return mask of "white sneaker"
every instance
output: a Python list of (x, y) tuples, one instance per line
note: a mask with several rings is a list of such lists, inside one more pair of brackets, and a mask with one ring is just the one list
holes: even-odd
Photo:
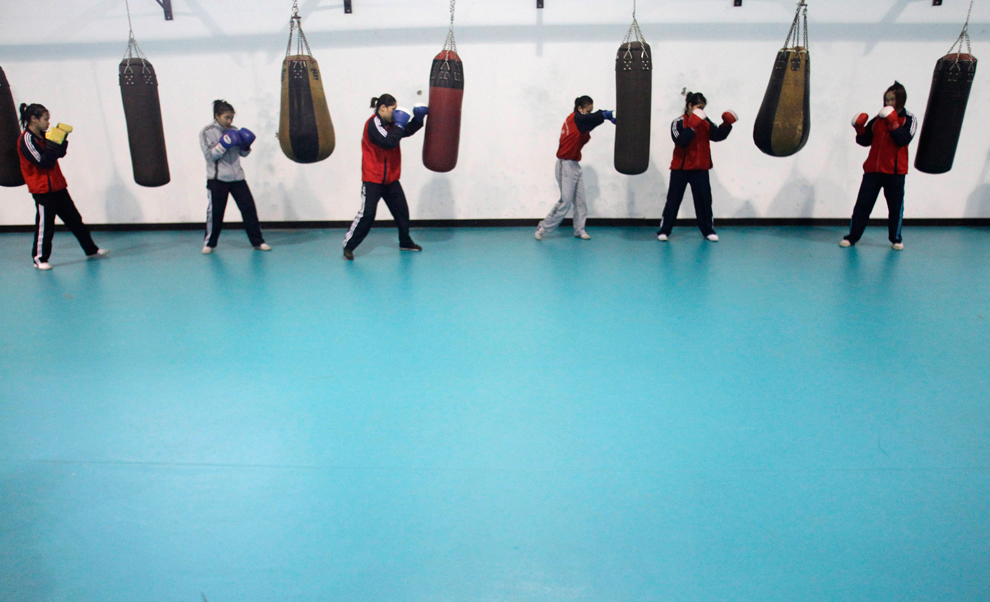
[(669, 241), (668, 240), (668, 236), (665, 234), (658, 234), (658, 241), (665, 242)]
[(269, 251), (273, 248), (272, 247), (266, 243), (262, 243), (261, 245), (254, 247), (257, 250), (265, 251)]
[(899, 251), (904, 250), (904, 244), (902, 243), (893, 243), (892, 248), (893, 250), (897, 250)]
[(51, 270), (52, 266), (47, 262), (41, 262), (35, 261), (34, 263), (34, 267), (39, 270), (45, 271), (46, 270)]
[(202, 254), (209, 254), (213, 252), (213, 247), (205, 246), (202, 249)]
[(583, 232), (579, 234), (575, 234), (575, 237), (584, 240), (589, 240), (591, 239), (590, 235), (585, 232)]
[(717, 234), (711, 234), (706, 237), (708, 241), (713, 242), (718, 242), (719, 238)]
[(108, 249), (100, 248), (93, 254), (87, 255), (87, 259), (95, 259), (100, 258), (105, 256), (109, 253)]
[(839, 244), (840, 247), (847, 248), (852, 246), (852, 244), (849, 240), (845, 239), (842, 239)]
[(545, 232), (543, 229), (538, 227), (535, 232), (534, 236), (536, 240), (542, 240), (544, 236)]

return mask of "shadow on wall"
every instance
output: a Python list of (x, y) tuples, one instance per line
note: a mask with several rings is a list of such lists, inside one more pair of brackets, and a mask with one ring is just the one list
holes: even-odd
[(642, 174), (634, 176), (627, 176), (626, 213), (626, 217), (633, 218), (641, 218), (661, 215), (666, 196), (667, 183), (662, 173), (657, 167), (655, 161), (651, 158), (647, 171)]
[(990, 182), (987, 181), (990, 174), (990, 153), (988, 153), (982, 172), (980, 179), (982, 183), (978, 185), (970, 195), (968, 199), (964, 215), (966, 217), (990, 217)]
[[(143, 219), (143, 214), (139, 200), (127, 187), (117, 168), (116, 163), (111, 162), (112, 169), (111, 180), (106, 192), (105, 201), (106, 222), (111, 223), (140, 223)], [(105, 108), (103, 93), (97, 73), (97, 66), (95, 62), (91, 62), (91, 68), (97, 100), (102, 120), (105, 139), (108, 148), (112, 148), (113, 144), (108, 126), (109, 120)], [(128, 158), (130, 157), (128, 148)]]
[(814, 215), (815, 195), (815, 186), (806, 178), (798, 173), (795, 165), (790, 176), (768, 207), (767, 216), (782, 216), (804, 218), (809, 218)]
[(456, 209), (449, 176), (442, 174), (435, 174), (431, 180), (421, 189), (419, 196), (419, 204), (430, 208), (431, 215), (425, 219), (442, 219), (447, 220), (456, 219)]

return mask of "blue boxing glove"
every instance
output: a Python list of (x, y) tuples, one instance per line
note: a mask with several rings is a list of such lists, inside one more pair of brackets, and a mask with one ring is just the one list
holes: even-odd
[(415, 119), (421, 119), (428, 114), (428, 106), (424, 104), (418, 104), (414, 106), (413, 113)]
[(235, 146), (239, 146), (241, 143), (241, 137), (239, 131), (230, 129), (225, 131), (221, 138), (220, 143), (225, 149), (228, 149)]
[(395, 125), (399, 127), (404, 129), (410, 120), (411, 116), (409, 112), (405, 109), (397, 106), (393, 113), (393, 121)]
[(244, 150), (249, 150), (251, 145), (256, 139), (256, 135), (252, 132), (246, 128), (241, 128), (238, 132), (240, 139), (240, 147)]
[(602, 113), (605, 119), (610, 120), (613, 124), (617, 121), (615, 121), (615, 116), (614, 111), (610, 110), (603, 110)]

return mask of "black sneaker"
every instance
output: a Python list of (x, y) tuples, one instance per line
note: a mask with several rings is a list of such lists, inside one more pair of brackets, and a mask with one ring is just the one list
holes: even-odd
[(343, 254), (344, 258), (347, 260), (354, 260), (354, 255), (352, 250), (345, 248), (344, 247)]
[(404, 245), (400, 245), (400, 251), (406, 251), (417, 252), (422, 251), (422, 247), (415, 243), (411, 243)]

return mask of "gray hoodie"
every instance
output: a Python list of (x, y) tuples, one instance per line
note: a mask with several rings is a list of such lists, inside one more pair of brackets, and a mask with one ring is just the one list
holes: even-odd
[[(206, 160), (207, 179), (227, 182), (242, 181), (245, 177), (239, 162), (240, 157), (247, 157), (250, 153), (250, 149), (244, 150), (237, 146), (226, 149), (219, 143), (225, 130), (215, 119), (211, 124), (205, 127), (200, 134), (200, 144)], [(234, 126), (228, 129), (239, 129)]]

